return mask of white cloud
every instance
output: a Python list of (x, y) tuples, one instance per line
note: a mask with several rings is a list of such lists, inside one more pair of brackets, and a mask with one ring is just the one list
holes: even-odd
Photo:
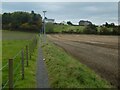
[(84, 10), (89, 11), (95, 12), (99, 10), (97, 7), (93, 6), (87, 6), (89, 7), (85, 7)]
[(2, 3), (0, 1), (0, 15), (2, 12)]
[(63, 7), (54, 3), (55, 4), (51, 3), (47, 3), (45, 4), (39, 5), (39, 7), (44, 9), (48, 11), (57, 11), (63, 9)]

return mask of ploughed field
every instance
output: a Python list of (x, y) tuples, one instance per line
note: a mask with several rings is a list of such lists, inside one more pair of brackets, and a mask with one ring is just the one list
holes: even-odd
[(53, 35), (47, 35), (48, 39), (57, 45), (63, 48), (66, 52), (70, 54), (76, 58), (82, 63), (84, 64), (93, 70), (103, 78), (110, 82), (112, 85), (117, 86), (118, 86), (118, 81), (117, 83), (118, 77), (118, 36), (109, 36), (91, 35), (73, 35), (75, 34), (69, 35), (55, 34)]

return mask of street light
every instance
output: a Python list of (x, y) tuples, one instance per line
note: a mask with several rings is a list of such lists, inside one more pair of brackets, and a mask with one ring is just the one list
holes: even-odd
[(45, 13), (48, 11), (43, 11), (44, 15), (44, 31), (43, 29), (44, 33), (44, 42), (46, 42), (46, 38), (45, 31)]

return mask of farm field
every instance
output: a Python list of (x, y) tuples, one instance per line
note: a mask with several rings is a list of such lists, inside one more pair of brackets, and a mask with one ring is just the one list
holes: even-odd
[[(15, 58), (14, 61), (14, 70), (16, 74), (15, 74), (16, 76), (14, 77), (15, 81), (17, 80), (17, 82), (13, 82), (15, 83), (15, 89), (16, 87), (19, 88), (32, 88), (36, 87), (36, 82), (35, 77), (36, 79), (35, 75), (36, 71), (36, 62), (37, 52), (37, 48), (35, 51), (32, 56), (31, 61), (29, 63), (29, 67), (25, 67), (25, 80), (21, 80), (21, 75), (17, 75), (21, 69), (21, 66), (19, 69), (18, 66), (20, 65), (21, 55), (20, 51), (23, 49), (25, 49), (26, 45), (28, 45), (31, 41), (34, 36), (36, 36), (36, 33), (30, 33), (15, 31), (10, 31), (4, 30), (2, 33), (2, 66), (3, 66), (7, 65), (8, 61), (8, 59)], [(2, 84), (4, 85), (8, 79), (8, 66), (6, 66), (6, 68), (2, 70)], [(19, 76), (18, 78), (16, 77)], [(8, 85), (7, 86), (8, 88)]]
[(93, 70), (99, 75), (103, 78), (110, 82), (110, 83), (116, 87), (118, 83), (117, 82), (118, 78), (117, 74), (118, 76), (118, 37), (116, 36), (108, 36), (90, 35), (66, 35), (68, 34), (64, 35), (60, 34), (58, 35), (48, 35), (48, 39), (52, 42), (61, 47), (69, 54), (73, 56), (79, 60), (82, 64), (86, 64), (85, 65)]

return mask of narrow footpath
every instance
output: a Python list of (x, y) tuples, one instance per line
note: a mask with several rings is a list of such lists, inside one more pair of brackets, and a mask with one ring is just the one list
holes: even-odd
[(41, 45), (40, 41), (39, 43), (38, 52), (37, 65), (37, 71), (36, 75), (37, 83), (37, 88), (51, 88), (49, 87), (48, 78), (47, 69), (46, 69), (44, 61), (43, 56)]

